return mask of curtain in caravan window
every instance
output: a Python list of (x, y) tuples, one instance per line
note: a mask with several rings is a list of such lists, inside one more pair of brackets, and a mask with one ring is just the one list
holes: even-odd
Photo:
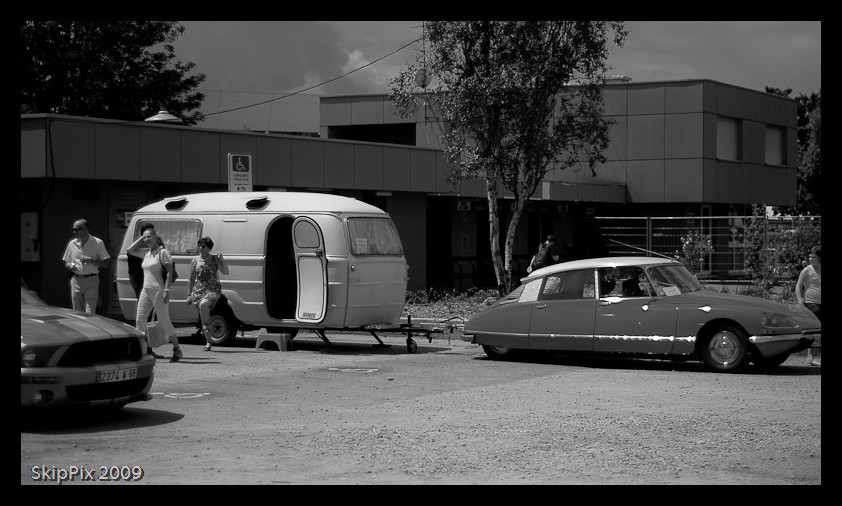
[(201, 224), (199, 220), (195, 219), (188, 220), (180, 219), (174, 220), (146, 220), (137, 222), (135, 237), (139, 237), (140, 233), (140, 228), (144, 223), (149, 222), (153, 223), (157, 234), (163, 239), (165, 247), (172, 254), (177, 254), (198, 255), (197, 243), (201, 232)]
[(739, 160), (739, 125), (737, 119), (721, 116), (717, 118), (717, 158), (725, 160)]
[(783, 129), (779, 127), (766, 125), (766, 132), (765, 157), (765, 163), (773, 165), (785, 165), (784, 154)]
[(352, 218), (348, 220), (352, 253), (356, 255), (402, 255), (403, 251), (400, 239), (392, 221), (387, 219), (373, 218)]

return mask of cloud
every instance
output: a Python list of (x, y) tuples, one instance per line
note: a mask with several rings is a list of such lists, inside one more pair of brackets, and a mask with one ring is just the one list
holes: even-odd
[[(174, 43), (178, 60), (196, 62), (196, 71), (208, 76), (201, 88), (208, 95), (203, 112), (224, 110), (226, 104), (244, 106), (251, 95), (259, 102), (276, 96), (302, 91), (315, 95), (344, 95), (388, 93), (390, 81), (405, 63), (421, 57), (421, 42), (381, 59), (422, 35), (422, 21), (184, 21), (186, 33)], [(609, 46), (609, 61), (613, 73), (626, 75), (636, 82), (706, 78), (758, 90), (768, 86), (793, 89), (794, 94), (818, 92), (821, 86), (821, 23), (809, 21), (633, 21), (625, 23), (630, 32), (624, 47)], [(268, 124), (273, 114), (268, 106), (240, 122), (250, 126)]]
[(624, 47), (612, 49), (609, 61), (617, 72), (631, 77), (634, 81), (671, 80), (706, 78), (758, 90), (771, 86), (782, 88), (791, 87), (795, 93), (809, 93), (819, 91), (821, 84), (821, 26), (820, 22), (742, 21), (665, 21), (661, 22), (627, 22), (630, 33)]

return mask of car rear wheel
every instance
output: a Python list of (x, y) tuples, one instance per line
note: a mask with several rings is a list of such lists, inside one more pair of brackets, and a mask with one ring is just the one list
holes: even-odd
[(485, 345), (481, 345), (484, 351), (491, 359), (496, 360), (507, 360), (512, 358), (516, 354), (516, 350), (504, 347), (499, 346)]
[(701, 355), (704, 362), (709, 368), (719, 372), (737, 372), (743, 369), (748, 361), (748, 340), (742, 331), (734, 327), (725, 326), (717, 329), (704, 341), (701, 350)]
[(212, 345), (216, 346), (232, 342), (235, 338), (239, 327), (239, 323), (228, 305), (217, 304), (217, 308), (212, 311), (208, 327), (210, 332), (209, 339)]

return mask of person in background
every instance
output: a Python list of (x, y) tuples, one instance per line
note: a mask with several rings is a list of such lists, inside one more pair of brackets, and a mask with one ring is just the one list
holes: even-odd
[(99, 293), (99, 268), (107, 266), (110, 260), (110, 256), (102, 240), (90, 234), (88, 221), (84, 219), (79, 219), (74, 222), (73, 227), (74, 238), (69, 241), (65, 249), (63, 257), (64, 266), (70, 272), (70, 285), (72, 308), (77, 311), (85, 311), (89, 313), (96, 313)]
[(226, 275), (230, 272), (227, 264), (221, 252), (214, 255), (210, 253), (214, 245), (212, 239), (208, 237), (202, 237), (198, 242), (200, 255), (191, 261), (188, 291), (189, 295), (187, 301), (189, 305), (195, 303), (199, 312), (202, 328), (202, 332), (206, 341), (205, 351), (210, 351), (212, 347), (209, 327), (211, 312), (222, 295), (221, 286), (219, 279), (219, 271)]
[(546, 241), (540, 244), (527, 269), (528, 274), (537, 269), (558, 263), (560, 258), (556, 246), (554, 234), (549, 234), (546, 239)]
[[(814, 247), (809, 256), (810, 265), (803, 268), (799, 275), (795, 288), (795, 294), (799, 304), (813, 312), (822, 323), (821, 300), (821, 247)], [(812, 348), (807, 348), (807, 364), (813, 366), (820, 366), (822, 362), (815, 360), (812, 353)]]
[[(170, 362), (177, 362), (183, 357), (183, 353), (179, 345), (176, 331), (169, 317), (169, 294), (172, 277), (171, 271), (173, 267), (172, 258), (152, 224), (145, 224), (141, 227), (142, 235), (127, 248), (127, 253), (142, 258), (143, 278), (143, 286), (138, 300), (136, 318), (136, 327), (142, 332), (146, 333), (147, 321), (153, 308), (173, 347), (173, 355)], [(150, 354), (157, 358), (163, 358), (149, 348)]]

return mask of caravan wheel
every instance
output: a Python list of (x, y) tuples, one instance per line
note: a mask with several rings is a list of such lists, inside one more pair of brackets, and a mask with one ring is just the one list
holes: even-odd
[[(227, 304), (214, 311), (211, 314), (209, 325), (210, 334), (209, 338), (212, 344), (216, 346), (228, 343), (229, 344), (235, 339), (240, 324)], [(221, 304), (216, 305), (221, 307)]]

